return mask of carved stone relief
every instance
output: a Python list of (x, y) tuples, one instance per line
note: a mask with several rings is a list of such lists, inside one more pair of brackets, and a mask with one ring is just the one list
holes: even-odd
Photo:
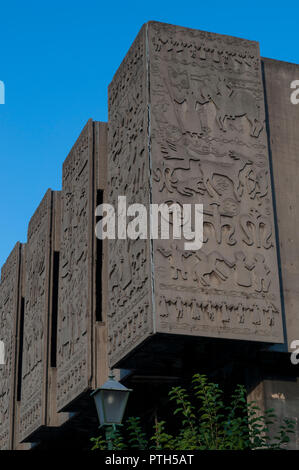
[(12, 429), (14, 409), (13, 399), (14, 399), (16, 352), (16, 334), (19, 293), (20, 245), (18, 242), (7, 260), (1, 271), (0, 296), (0, 341), (3, 341), (5, 348), (5, 364), (0, 365), (0, 450), (8, 450), (12, 448)]
[(49, 300), (51, 229), (52, 207), (52, 191), (49, 189), (29, 223), (27, 242), (25, 250), (25, 296), (24, 319), (23, 355), (22, 364), (22, 387), (20, 411), (19, 434), (20, 441), (25, 439), (45, 424), (47, 375), (48, 321), (49, 323)]
[[(168, 241), (154, 241), (154, 261), (155, 291), (158, 331), (278, 342), (282, 341), (281, 312), (268, 151), (265, 124), (264, 102), (258, 43), (159, 23), (150, 23), (148, 27), (150, 100), (152, 112), (150, 116), (151, 142), (151, 162), (153, 169), (152, 201), (159, 204), (170, 200), (180, 203), (202, 203), (204, 208), (204, 230), (203, 247), (196, 252), (183, 251), (183, 240), (174, 246)], [(177, 313), (166, 315), (167, 309)]]
[[(154, 203), (203, 204), (204, 216), (203, 247), (196, 252), (184, 251), (183, 240), (155, 240), (151, 242), (152, 258), (146, 240), (110, 241), (109, 338), (111, 345), (110, 358), (112, 365), (122, 359), (153, 332), (151, 315), (155, 320), (154, 332), (170, 333), (274, 342), (283, 342), (280, 298), (271, 186), (259, 49), (256, 42), (153, 22), (144, 26), (115, 76), (109, 89), (109, 202), (116, 203), (118, 195), (126, 195), (129, 203)], [(140, 334), (135, 337), (131, 335), (132, 318), (138, 315), (140, 302), (150, 318), (144, 316)], [(142, 245), (145, 259), (143, 266), (144, 280), (143, 288), (133, 272)], [(144, 292), (153, 290), (154, 306)]]
[(61, 204), (62, 213), (59, 288), (57, 361), (57, 406), (59, 411), (77, 397), (88, 388), (90, 375), (91, 345), (90, 327), (91, 323), (91, 296), (90, 292), (91, 284), (92, 250), (93, 222), (94, 218), (93, 193), (93, 122), (89, 120), (67, 158), (63, 167), (63, 182)]
[[(145, 55), (145, 30), (142, 29), (116, 74), (109, 88), (109, 119), (108, 142), (108, 202), (117, 207), (118, 196), (127, 196), (127, 204), (142, 203), (148, 208), (150, 198), (147, 123), (147, 101)], [(150, 244), (148, 240), (138, 239), (136, 240), (124, 239), (109, 240), (108, 245), (108, 326), (109, 360), (112, 365), (120, 355), (126, 355), (153, 331), (151, 307)]]

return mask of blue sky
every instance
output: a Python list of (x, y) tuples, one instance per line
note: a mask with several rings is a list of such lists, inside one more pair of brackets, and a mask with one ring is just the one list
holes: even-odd
[(48, 188), (61, 189), (61, 168), (64, 160), (88, 118), (105, 121), (107, 117), (107, 86), (143, 23), (150, 19), (260, 41), (261, 56), (299, 63), (298, 32), (299, 8), (294, 2), (279, 2), (280, 6), (268, 1), (210, 1), (190, 0), (186, 2), (174, 0), (146, 1), (116, 1), (111, 2), (95, 1), (22, 1), (0, 2), (0, 79), (6, 83), (6, 105), (0, 105), (0, 157), (1, 161), (0, 186), (0, 209), (1, 219), (0, 242), (0, 266), (4, 263), (16, 241), (26, 241), (28, 221)]

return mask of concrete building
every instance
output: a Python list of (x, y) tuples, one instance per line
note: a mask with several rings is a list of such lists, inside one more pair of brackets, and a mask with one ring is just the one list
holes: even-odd
[[(293, 418), (297, 427), (288, 448), (299, 448), (299, 365), (291, 363), (294, 341), (299, 340), (299, 239), (297, 233), (297, 179), (299, 168), (299, 105), (293, 104), (291, 83), (299, 77), (299, 65), (261, 58), (257, 42), (150, 21), (143, 26), (109, 86), (109, 124), (89, 120), (63, 164), (62, 192), (48, 191), (29, 223), (27, 244), (17, 244), (1, 271), (0, 298), (0, 337), (6, 348), (5, 365), (0, 365), (0, 449), (88, 448), (90, 436), (97, 434), (97, 417), (90, 393), (107, 379), (109, 367), (115, 369), (119, 380), (134, 389), (135, 400), (129, 403), (129, 414), (150, 416), (159, 412), (170, 384), (185, 383), (194, 371), (205, 373), (225, 386), (228, 391), (238, 383), (246, 384), (249, 399), (257, 399), (262, 409), (273, 407), (280, 418)], [(203, 247), (199, 250), (184, 251), (184, 240), (132, 239), (99, 240), (95, 235), (97, 206), (105, 201), (116, 206), (120, 195), (127, 197), (128, 204), (143, 204), (147, 209), (152, 204), (203, 204)]]

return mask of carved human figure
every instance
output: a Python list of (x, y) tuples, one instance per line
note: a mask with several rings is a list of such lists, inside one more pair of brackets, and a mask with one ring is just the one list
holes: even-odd
[(180, 70), (177, 68), (170, 67), (168, 69), (168, 81), (166, 80), (165, 84), (170, 95), (174, 103), (174, 108), (178, 124), (184, 133), (203, 135), (205, 129), (203, 119), (203, 115), (202, 110), (197, 107), (197, 96), (191, 85), (187, 70)]
[(227, 323), (231, 322), (230, 321), (230, 317), (228, 309), (228, 306), (226, 302), (224, 300), (221, 305), (222, 321), (222, 322)]
[(185, 320), (185, 321), (189, 323), (191, 320), (193, 313), (194, 308), (193, 304), (193, 300), (185, 299), (183, 299), (182, 302), (183, 309), (184, 313), (183, 317)]
[(214, 321), (215, 319), (215, 313), (214, 306), (215, 308), (214, 302), (213, 304), (210, 300), (209, 302), (208, 300), (206, 309), (208, 317), (210, 321)]
[(261, 310), (259, 306), (260, 305), (254, 304), (253, 306), (252, 323), (256, 325), (261, 325)]
[(245, 314), (243, 313), (245, 313), (243, 305), (240, 303), (238, 303), (237, 310), (237, 314), (239, 323), (242, 324), (244, 323), (245, 319)]
[[(218, 244), (222, 244), (222, 236), (223, 228), (226, 228), (227, 230), (226, 240), (229, 245), (233, 245), (236, 243), (236, 239), (234, 237), (235, 229), (233, 221), (228, 222), (227, 219), (223, 221), (219, 210), (220, 202), (212, 202), (208, 207), (208, 209), (204, 209), (204, 219), (203, 224), (204, 228), (207, 226), (211, 226), (213, 229), (215, 238)], [(205, 232), (205, 234), (203, 242), (206, 243), (210, 240), (209, 239)]]
[(160, 298), (159, 303), (162, 308), (161, 311), (160, 315), (162, 318), (166, 318), (169, 317), (168, 305), (169, 301), (166, 299), (165, 295), (162, 295)]
[(188, 272), (185, 263), (187, 257), (191, 256), (191, 252), (186, 252), (185, 250), (181, 250), (176, 244), (171, 244), (171, 248), (172, 249), (168, 250), (162, 247), (157, 248), (158, 252), (163, 256), (168, 259), (169, 264), (172, 271), (171, 279), (175, 280), (179, 280), (179, 273), (183, 280), (187, 280)]
[(255, 290), (258, 292), (268, 292), (271, 280), (269, 274), (270, 276), (270, 270), (268, 266), (266, 265), (265, 258), (262, 254), (258, 253), (257, 253), (254, 258), (255, 265), (254, 268), (255, 286)]
[(275, 315), (274, 315), (277, 311), (277, 309), (271, 304), (269, 304), (266, 309), (263, 310), (267, 313), (266, 314), (267, 322), (269, 326), (273, 327), (275, 324)]
[(235, 278), (236, 282), (239, 286), (246, 287), (250, 287), (252, 284), (252, 279), (251, 272), (254, 268), (256, 264), (251, 264), (251, 265), (246, 262), (246, 257), (244, 253), (245, 252), (240, 251), (235, 253)]
[(175, 306), (176, 304), (177, 315), (176, 319), (179, 320), (183, 318), (184, 318), (184, 305), (185, 305), (183, 301), (180, 297), (177, 297), (176, 299)]
[(191, 311), (191, 319), (195, 320), (199, 320), (201, 319), (202, 311), (202, 302), (198, 302), (194, 297), (191, 301), (192, 310)]
[(272, 235), (272, 230), (271, 223), (268, 217), (261, 214), (261, 212), (254, 208), (251, 208), (249, 212), (240, 216), (240, 224), (246, 238), (243, 237), (243, 241), (250, 246), (254, 244), (258, 248), (262, 247), (267, 249), (272, 247), (272, 243), (271, 239)]

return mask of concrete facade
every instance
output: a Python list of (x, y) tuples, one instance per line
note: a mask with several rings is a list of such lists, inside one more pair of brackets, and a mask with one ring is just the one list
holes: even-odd
[[(109, 148), (108, 179), (109, 195), (115, 205), (118, 194), (127, 195), (128, 203), (159, 204), (203, 204), (204, 239), (202, 250), (185, 252), (183, 244), (185, 240), (176, 241), (162, 240), (110, 241), (109, 258), (109, 332), (111, 365), (121, 364), (126, 367), (126, 357), (139, 344), (155, 334), (188, 335), (199, 337), (213, 337), (277, 343), (284, 342), (283, 335), (268, 149), (260, 58), (258, 45), (254, 42), (151, 22), (142, 29), (116, 74), (109, 88)], [(123, 258), (122, 264), (118, 264), (120, 251)]]
[(0, 421), (1, 425), (0, 438), (0, 449), (11, 449), (13, 444), (14, 414), (15, 416), (16, 398), (15, 393), (16, 389), (17, 373), (16, 363), (17, 361), (17, 337), (16, 332), (18, 327), (19, 317), (19, 308), (21, 300), (20, 289), (21, 263), (21, 257), (22, 247), (18, 242), (7, 260), (1, 271), (1, 279), (0, 290), (1, 294), (0, 301), (0, 316), (1, 322), (0, 333), (0, 339), (5, 343), (5, 367), (1, 364), (0, 411)]
[(299, 197), (297, 190), (297, 184), (299, 173), (298, 157), (299, 147), (298, 124), (299, 114), (299, 107), (291, 102), (291, 94), (293, 90), (291, 84), (299, 74), (299, 65), (267, 59), (263, 59), (263, 67), (265, 87), (265, 96), (268, 113), (268, 132), (269, 136), (275, 193), (277, 228), (280, 245), (280, 253), (282, 292), (284, 300), (286, 337), (285, 338), (285, 350), (291, 351), (291, 342), (299, 339), (299, 312), (298, 308), (299, 296), (298, 282), (299, 268), (299, 246), (297, 238), (298, 206)]
[[(5, 365), (0, 365), (0, 449), (57, 448), (67, 441), (72, 445), (88, 444), (88, 433), (96, 432), (98, 424), (90, 393), (107, 379), (109, 368), (114, 368), (118, 378), (135, 389), (136, 399), (131, 405), (131, 415), (144, 410), (144, 396), (150, 409), (165, 383), (176, 383), (194, 372), (203, 372), (220, 380), (246, 383), (249, 399), (256, 398), (262, 409), (274, 407), (281, 421), (284, 417), (294, 419), (297, 427), (289, 448), (299, 448), (299, 424), (298, 367), (290, 362), (291, 343), (299, 338), (298, 288), (299, 272), (299, 240), (297, 234), (297, 189), (299, 137), (297, 132), (299, 106), (291, 103), (291, 82), (299, 78), (299, 66), (260, 57), (259, 47), (256, 42), (151, 21), (143, 27), (109, 85), (109, 123), (88, 121), (63, 164), (62, 191), (48, 191), (29, 223), (27, 244), (17, 244), (1, 270), (0, 297), (0, 339), (6, 343)], [(151, 203), (203, 204), (204, 240), (201, 250), (184, 251), (183, 240), (118, 239), (101, 241), (96, 238), (96, 207), (104, 202), (117, 205), (119, 196), (127, 196), (127, 204), (142, 203), (148, 210)]]

